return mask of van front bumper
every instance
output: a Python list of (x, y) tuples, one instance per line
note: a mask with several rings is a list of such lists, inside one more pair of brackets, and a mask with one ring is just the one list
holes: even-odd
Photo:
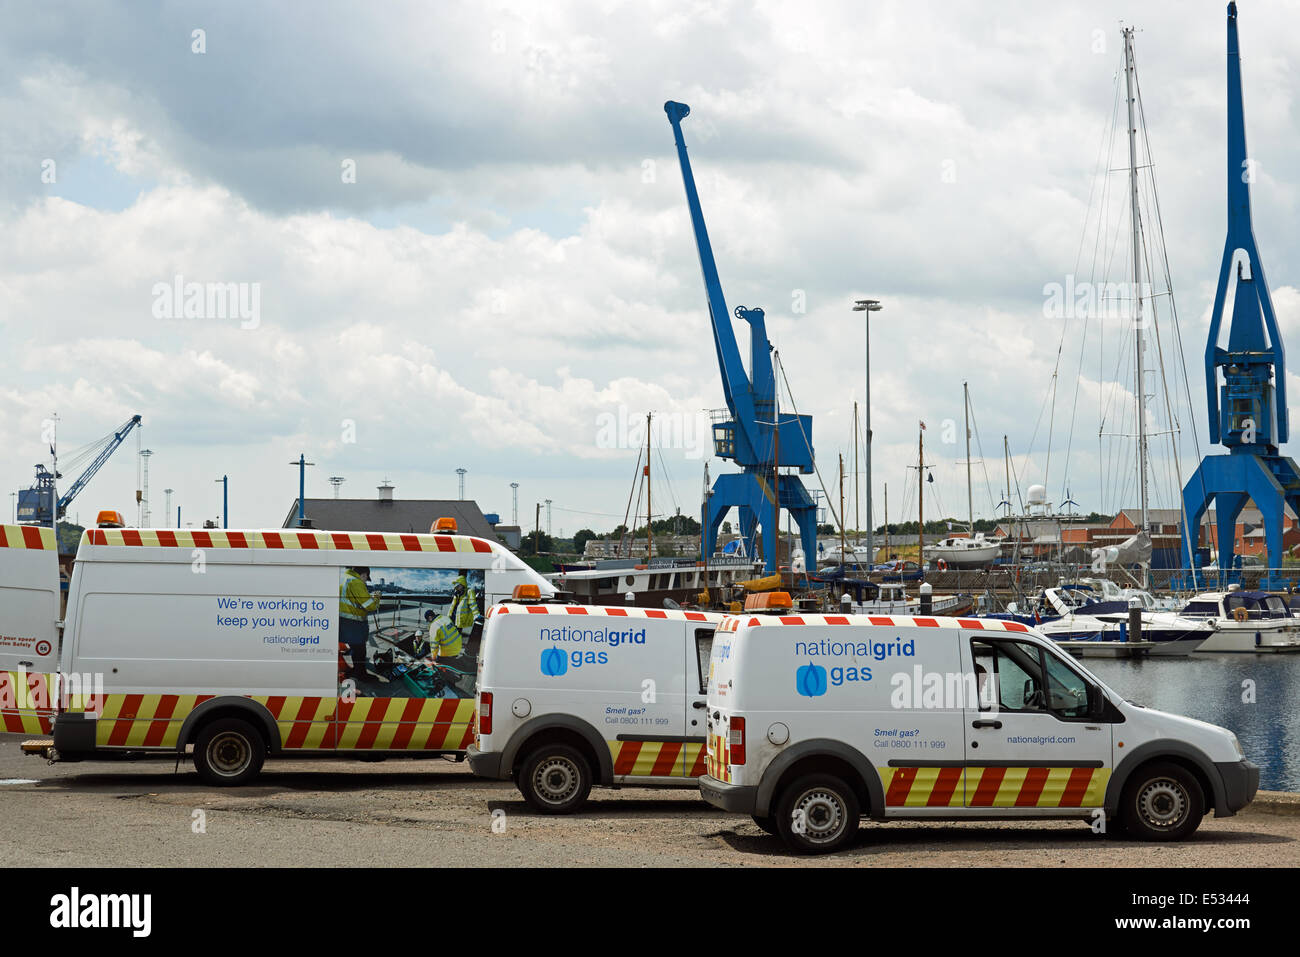
[(1258, 790), (1260, 771), (1258, 766), (1249, 761), (1243, 759), (1237, 762), (1216, 763), (1215, 767), (1218, 773), (1224, 789), (1224, 804), (1227, 810), (1216, 808), (1216, 816), (1230, 816), (1250, 803), (1254, 798)]
[(705, 801), (714, 806), (733, 813), (754, 814), (757, 803), (758, 788), (754, 786), (743, 786), (721, 781), (706, 775), (699, 779), (700, 792)]
[(502, 774), (501, 769), (503, 754), (499, 752), (484, 753), (478, 750), (477, 745), (471, 745), (467, 750), (467, 757), (472, 773), (478, 776), (493, 779), (505, 779), (509, 774)]

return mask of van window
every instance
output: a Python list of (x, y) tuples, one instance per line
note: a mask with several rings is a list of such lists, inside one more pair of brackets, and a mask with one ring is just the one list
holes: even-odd
[(1037, 646), (1014, 641), (987, 642), (972, 638), (972, 655), (975, 666), (977, 692), (980, 710), (1043, 711), (1043, 685), (1041, 663)]
[(715, 628), (697, 628), (694, 633), (697, 657), (697, 665), (699, 694), (706, 695), (712, 644)]
[(1089, 687), (1085, 679), (1055, 655), (1047, 654), (1045, 658), (1048, 681), (1048, 707), (1055, 714), (1069, 718), (1086, 718), (1089, 712)]
[(1002, 710), (1025, 712), (1049, 712), (1060, 719), (1085, 719), (1089, 716), (1093, 692), (1089, 681), (1062, 659), (1034, 644), (1009, 640), (988, 641), (972, 638), (972, 655), (975, 667), (979, 706), (981, 711)]

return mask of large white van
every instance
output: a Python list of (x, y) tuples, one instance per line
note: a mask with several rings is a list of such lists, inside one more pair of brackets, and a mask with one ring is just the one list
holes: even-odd
[(58, 693), (50, 676), (57, 670), (60, 585), (56, 540), (52, 528), (20, 525), (0, 525), (0, 731), (49, 735)]
[(267, 755), (364, 756), (463, 754), (473, 738), (475, 659), (485, 609), (526, 583), (549, 595), (553, 587), (499, 543), (457, 534), (390, 534), (304, 530), (244, 531), (93, 529), (83, 534), (70, 587), (61, 663), (65, 684), (82, 692), (71, 696), (55, 721), (52, 757), (69, 760), (155, 753), (182, 753), (192, 744), (194, 764), (206, 781), (223, 786), (243, 783), (258, 773)]
[(513, 778), (527, 802), (538, 811), (558, 814), (573, 811), (585, 801), (592, 785), (693, 787), (705, 768), (705, 684), (713, 634), (723, 615), (691, 611), (536, 603), (500, 605), (490, 611), (479, 656), (478, 735), (469, 753), (470, 768), (478, 775), (503, 780)]
[(726, 618), (714, 637), (708, 679), (708, 769), (699, 786), (706, 801), (729, 811), (747, 813), (799, 853), (839, 850), (855, 837), (861, 815), (879, 819), (1085, 818), (1098, 830), (1122, 829), (1143, 840), (1182, 839), (1193, 832), (1207, 809), (1226, 817), (1251, 802), (1258, 786), (1259, 768), (1245, 760), (1235, 734), (1207, 723), (1148, 709), (1125, 700), (1043, 637), (1016, 622), (955, 618), (743, 614)]

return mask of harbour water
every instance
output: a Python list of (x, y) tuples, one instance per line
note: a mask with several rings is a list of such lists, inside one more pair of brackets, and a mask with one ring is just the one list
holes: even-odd
[(1195, 654), (1187, 658), (1134, 660), (1090, 659), (1083, 664), (1123, 697), (1148, 707), (1196, 718), (1230, 729), (1237, 734), (1247, 758), (1261, 767), (1260, 789), (1300, 792), (1300, 655), (1205, 655)]

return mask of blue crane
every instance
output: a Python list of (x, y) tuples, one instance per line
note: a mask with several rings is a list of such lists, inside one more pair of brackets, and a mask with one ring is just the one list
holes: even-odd
[[(1261, 512), (1270, 569), (1282, 567), (1282, 519), (1287, 505), (1300, 515), (1300, 472), (1292, 458), (1279, 454), (1279, 446), (1288, 440), (1289, 430), (1284, 349), (1252, 226), (1250, 185), (1254, 178), (1245, 135), (1236, 3), (1229, 3), (1227, 10), (1227, 216), (1228, 228), (1205, 353), (1205, 366), (1210, 441), (1228, 448), (1227, 455), (1207, 455), (1183, 489), (1182, 559), (1185, 568), (1192, 569), (1200, 524), (1213, 501), (1220, 576), (1234, 568), (1236, 521), (1249, 498)], [(1218, 345), (1229, 294), (1232, 308), (1226, 350)], [(1267, 580), (1261, 587), (1274, 587), (1279, 583)]]
[[(61, 473), (55, 474), (40, 464), (36, 464), (36, 481), (31, 487), (18, 493), (17, 520), (21, 523), (29, 524), (52, 525), (54, 514), (52, 506), (55, 490), (55, 480), (62, 477)], [(141, 415), (135, 415), (116, 431), (92, 444), (90, 448), (95, 454), (89, 465), (72, 483), (57, 502), (57, 515), (61, 518), (71, 502), (83, 489), (128, 435), (141, 421)]]
[(769, 574), (778, 570), (779, 511), (784, 508), (797, 523), (808, 568), (813, 569), (816, 552), (816, 507), (798, 476), (780, 474), (779, 468), (794, 468), (804, 475), (814, 471), (810, 415), (778, 415), (777, 388), (762, 308), (737, 307), (733, 315), (748, 324), (750, 333), (750, 366), (746, 372), (722, 290), (681, 128), (690, 111), (688, 105), (670, 101), (664, 105), (674, 135), (703, 276), (713, 336), (729, 417), (712, 425), (716, 455), (734, 461), (743, 471), (719, 475), (708, 495), (702, 537), (703, 555), (712, 555), (721, 523), (732, 507), (737, 508), (741, 535), (745, 543), (752, 543), (760, 524), (766, 533), (765, 564)]

